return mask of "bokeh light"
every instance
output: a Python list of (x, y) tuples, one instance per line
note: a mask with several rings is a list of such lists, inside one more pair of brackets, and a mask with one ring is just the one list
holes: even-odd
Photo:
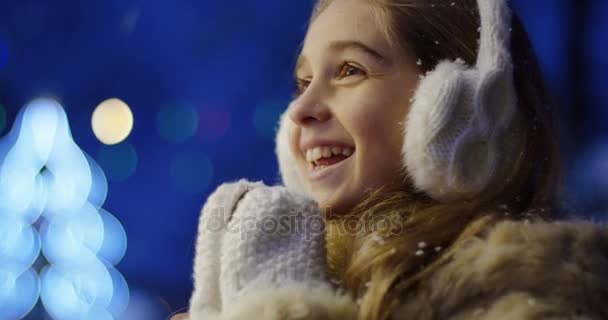
[(109, 145), (118, 144), (128, 137), (133, 127), (133, 115), (129, 106), (120, 99), (113, 98), (104, 101), (97, 106), (92, 115), (92, 128), (95, 135), (102, 143)]
[(32, 225), (21, 221), (17, 221), (6, 216), (0, 216), (0, 247), (0, 255), (6, 264), (10, 263), (22, 265), (28, 268), (32, 266), (39, 255), (41, 247), (39, 234)]
[(106, 199), (107, 195), (107, 181), (106, 176), (103, 170), (100, 166), (92, 157), (87, 154), (85, 154), (87, 161), (91, 171), (92, 175), (96, 177), (98, 183), (93, 185), (89, 194), (88, 202), (96, 208), (100, 209)]
[(280, 116), (286, 109), (289, 103), (288, 100), (276, 99), (257, 105), (254, 111), (253, 120), (254, 126), (259, 134), (266, 139), (274, 140)]
[(202, 109), (200, 116), (200, 136), (203, 138), (219, 138), (225, 135), (230, 128), (231, 124), (232, 118), (231, 114), (229, 110), (209, 109)]
[(2, 303), (0, 311), (0, 319), (20, 319), (32, 310), (38, 298), (40, 290), (40, 282), (37, 274), (34, 269), (29, 269), (19, 275), (11, 274), (11, 269), (0, 266), (0, 302)]
[(42, 284), (41, 299), (48, 313), (55, 319), (112, 319), (109, 315), (109, 311), (98, 306), (108, 306), (112, 298), (112, 279), (108, 271), (100, 262), (94, 264), (90, 264), (85, 268), (68, 268), (59, 264), (53, 264), (44, 268), (40, 275)]
[(9, 50), (8, 43), (5, 38), (4, 38), (0, 36), (0, 71), (1, 71), (5, 68), (8, 63), (9, 57)]
[(212, 163), (206, 155), (202, 152), (195, 152), (186, 152), (175, 155), (171, 162), (170, 169), (171, 180), (174, 186), (183, 191), (190, 193), (202, 193), (209, 185), (213, 176), (214, 169)]
[(185, 141), (192, 137), (197, 131), (199, 123), (199, 118), (197, 110), (189, 106), (183, 105), (173, 105), (161, 109), (157, 114), (156, 123), (158, 132), (163, 139), (170, 143), (180, 143)]
[[(54, 319), (113, 319), (126, 309), (129, 295), (128, 284), (114, 267), (122, 258), (126, 249), (126, 235), (118, 220), (101, 208), (107, 192), (106, 180), (102, 170), (74, 143), (66, 114), (61, 105), (53, 99), (36, 99), (26, 105), (18, 114), (14, 125), (9, 134), (0, 140), (0, 319), (20, 319), (32, 310), (39, 298), (47, 311)], [(47, 264), (39, 274), (33, 269), (41, 251)]]
[(104, 260), (112, 265), (115, 265), (119, 263), (125, 255), (127, 247), (127, 241), (126, 232), (118, 220), (104, 209), (100, 209), (99, 213), (103, 223), (104, 240), (98, 252), (99, 256), (104, 258)]
[(107, 146), (101, 146), (97, 154), (97, 160), (105, 172), (109, 180), (116, 182), (120, 182), (124, 181), (130, 177), (135, 173), (138, 163), (138, 155), (133, 145), (125, 142), (117, 145)]

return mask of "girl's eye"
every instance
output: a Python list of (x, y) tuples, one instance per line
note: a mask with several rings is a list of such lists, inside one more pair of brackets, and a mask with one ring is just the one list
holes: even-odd
[[(337, 76), (341, 79), (346, 77), (355, 76), (365, 76), (368, 74), (362, 69), (354, 66), (348, 63), (343, 63), (341, 67)], [(293, 98), (296, 98), (303, 94), (308, 87), (311, 81), (302, 79), (296, 79), (296, 84), (294, 89)]]
[(350, 76), (354, 76), (359, 75), (364, 76), (367, 74), (363, 70), (348, 63), (344, 63), (341, 67), (339, 72), (338, 75), (339, 78), (342, 78)]
[(296, 79), (296, 83), (293, 95), (294, 98), (300, 96), (306, 90), (310, 83), (311, 82), (306, 80), (300, 79)]

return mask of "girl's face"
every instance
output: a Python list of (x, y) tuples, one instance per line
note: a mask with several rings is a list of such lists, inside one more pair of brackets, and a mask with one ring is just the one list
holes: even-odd
[(402, 168), (401, 153), (403, 142), (403, 122), (409, 109), (410, 99), (417, 84), (419, 71), (415, 60), (404, 55), (401, 50), (390, 46), (374, 19), (373, 8), (364, 1), (334, 0), (314, 21), (309, 28), (295, 72), (299, 88), (297, 97), (290, 105), (288, 110), (290, 118), (296, 124), (290, 132), (290, 146), (296, 158), (298, 169), (306, 185), (322, 208), (330, 208), (335, 213), (342, 213), (359, 201), (368, 189), (399, 182)]

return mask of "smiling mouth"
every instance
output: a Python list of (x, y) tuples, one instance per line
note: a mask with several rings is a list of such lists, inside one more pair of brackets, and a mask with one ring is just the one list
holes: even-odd
[(333, 155), (329, 157), (324, 157), (308, 163), (308, 179), (311, 181), (318, 181), (322, 179), (325, 179), (333, 175), (340, 170), (341, 167), (345, 166), (349, 159), (353, 157), (354, 151), (352, 154), (346, 155)]

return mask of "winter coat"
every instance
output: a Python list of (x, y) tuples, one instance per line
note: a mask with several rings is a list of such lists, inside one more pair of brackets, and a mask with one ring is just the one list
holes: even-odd
[[(393, 314), (391, 319), (448, 319), (452, 320), (469, 319), (608, 319), (608, 230), (603, 226), (584, 221), (541, 222), (529, 223), (505, 221), (495, 225), (483, 236), (473, 237), (453, 249), (453, 258), (435, 270), (433, 274), (410, 291)], [(211, 241), (205, 237), (202, 217), (195, 266), (195, 290), (191, 300), (190, 320), (214, 319), (357, 319), (358, 304), (328, 283), (315, 264), (324, 263), (313, 252), (323, 252), (317, 235), (302, 237), (290, 235), (269, 240), (226, 238)], [(236, 184), (220, 187), (203, 208), (203, 216), (218, 207), (235, 208), (235, 199), (241, 199), (247, 203), (238, 206), (228, 220), (254, 212), (275, 215), (285, 210), (285, 203), (298, 203), (299, 207), (314, 208), (303, 196), (294, 195), (279, 187), (244, 186), (243, 180)], [(230, 265), (240, 259), (245, 262), (235, 268)], [(297, 251), (295, 261), (293, 256), (285, 253)], [(214, 249), (209, 249), (209, 243), (215, 241)]]

